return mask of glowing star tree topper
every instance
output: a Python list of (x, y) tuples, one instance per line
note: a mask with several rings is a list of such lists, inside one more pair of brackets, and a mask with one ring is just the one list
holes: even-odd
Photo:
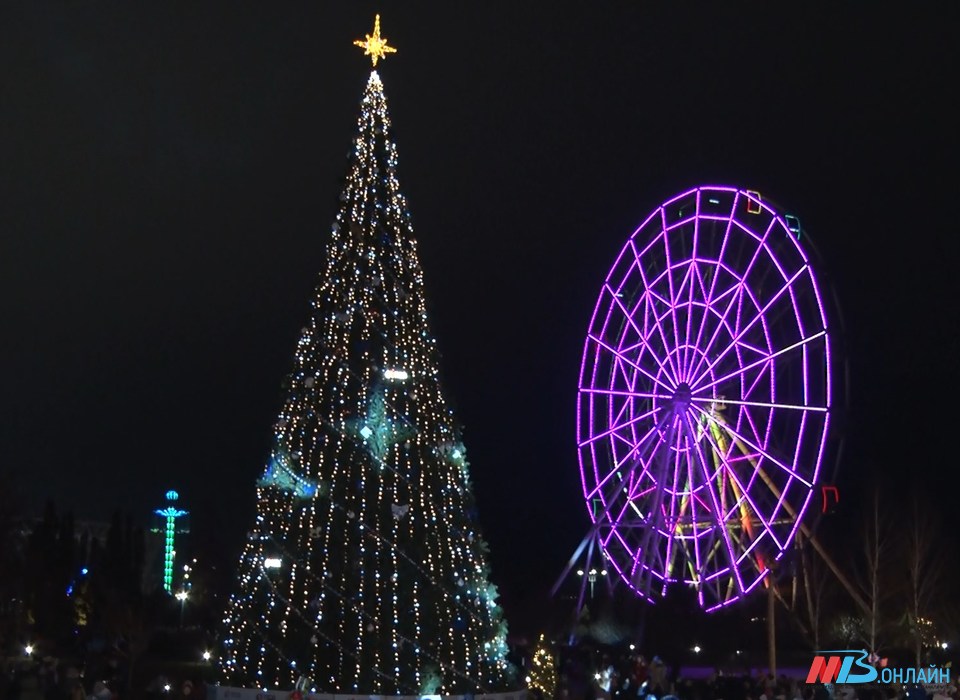
[(389, 46), (385, 37), (381, 37), (380, 30), (380, 17), (378, 13), (375, 18), (374, 30), (372, 35), (365, 35), (365, 40), (355, 40), (353, 44), (364, 49), (364, 55), (370, 55), (373, 67), (376, 67), (378, 60), (385, 58), (387, 53), (396, 53), (396, 48)]

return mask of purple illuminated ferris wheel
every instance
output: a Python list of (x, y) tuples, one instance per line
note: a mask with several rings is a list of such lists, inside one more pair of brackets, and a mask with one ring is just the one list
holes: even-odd
[(584, 494), (605, 568), (648, 601), (661, 597), (672, 584), (692, 586), (703, 609), (717, 609), (748, 594), (764, 581), (790, 546), (813, 495), (825, 451), (832, 404), (830, 333), (821, 290), (796, 218), (776, 211), (755, 192), (728, 187), (698, 187), (665, 202), (630, 236), (605, 280), (589, 326), (580, 373), (577, 415), (579, 459)]

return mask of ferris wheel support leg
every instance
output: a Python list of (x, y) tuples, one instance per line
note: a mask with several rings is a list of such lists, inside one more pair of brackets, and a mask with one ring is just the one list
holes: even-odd
[(799, 613), (796, 612), (796, 609), (789, 606), (788, 602), (778, 590), (776, 586), (773, 586), (775, 598), (783, 605), (787, 612), (791, 614), (791, 619), (794, 623), (802, 635), (809, 636), (807, 628), (803, 621), (799, 617)]
[(825, 550), (817, 539), (805, 524), (801, 523), (800, 530), (804, 536), (810, 543), (816, 552), (852, 598), (863, 611), (868, 614), (870, 613), (870, 607), (857, 590)]
[(801, 566), (803, 577), (807, 611), (807, 615), (810, 627), (810, 637), (815, 649), (820, 649), (819, 628), (819, 610), (814, 607), (813, 593), (811, 587), (810, 575), (807, 555), (802, 543), (802, 535), (798, 540), (798, 547), (800, 551), (801, 559)]
[[(801, 519), (799, 527), (800, 531), (855, 602), (865, 613), (870, 614), (870, 607), (822, 546), (808, 526)], [(782, 495), (780, 490), (756, 461), (751, 459), (752, 463), (760, 477), (775, 496), (780, 499)], [(799, 520), (797, 511), (784, 501), (783, 506), (790, 517)], [(734, 438), (739, 448), (747, 455), (746, 447), (738, 440)]]
[(775, 615), (777, 594), (775, 582), (771, 578), (767, 587), (768, 591), (767, 621), (768, 627), (768, 650), (769, 670), (771, 677), (775, 679), (777, 675), (776, 642), (776, 632)]
[(587, 547), (590, 546), (591, 550), (598, 537), (598, 527), (593, 525), (578, 546), (550, 591), (550, 596), (555, 596), (559, 588), (569, 575)]

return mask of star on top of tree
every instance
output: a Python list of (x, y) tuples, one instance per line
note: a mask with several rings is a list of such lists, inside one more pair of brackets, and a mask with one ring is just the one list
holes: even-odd
[(381, 37), (380, 30), (380, 17), (378, 13), (375, 17), (375, 23), (372, 35), (365, 35), (365, 40), (355, 40), (353, 44), (365, 49), (364, 55), (370, 55), (372, 64), (375, 68), (379, 59), (384, 59), (387, 53), (396, 53), (396, 49), (389, 46), (385, 37)]

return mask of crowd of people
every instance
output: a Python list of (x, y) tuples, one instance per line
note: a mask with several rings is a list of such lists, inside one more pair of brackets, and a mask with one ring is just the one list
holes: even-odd
[(705, 677), (684, 677), (681, 667), (667, 664), (657, 655), (649, 660), (637, 653), (631, 653), (619, 659), (602, 653), (562, 653), (559, 660), (557, 691), (553, 700), (960, 700), (960, 687), (957, 680), (933, 691), (928, 687), (917, 685), (912, 686), (872, 684), (838, 686), (823, 683), (807, 684), (804, 677), (791, 677), (760, 672), (750, 673), (726, 673), (720, 669), (715, 669)]
[[(118, 700), (129, 695), (120, 691), (125, 685), (115, 666), (98, 669), (86, 675), (74, 665), (62, 663), (51, 657), (41, 659), (20, 659), (13, 661), (0, 659), (0, 700)], [(155, 700), (206, 700), (207, 688), (203, 682), (187, 678), (176, 682), (162, 675), (156, 677), (135, 696)]]
[[(531, 692), (531, 700), (960, 700), (960, 686), (957, 679), (931, 693), (927, 686), (887, 686), (872, 684), (841, 686), (805, 683), (805, 679), (765, 673), (725, 673), (718, 668), (705, 677), (685, 677), (680, 666), (666, 664), (658, 655), (648, 661), (642, 654), (632, 653), (619, 657), (582, 646), (562, 650), (558, 660), (556, 692), (552, 698), (544, 698), (540, 692)], [(49, 658), (0, 661), (0, 700), (119, 700), (121, 681), (115, 672), (111, 677), (108, 669), (100, 669), (94, 674), (104, 680), (90, 680), (77, 667)], [(136, 696), (156, 700), (205, 700), (209, 691), (203, 682), (189, 679), (175, 681), (158, 675)]]

